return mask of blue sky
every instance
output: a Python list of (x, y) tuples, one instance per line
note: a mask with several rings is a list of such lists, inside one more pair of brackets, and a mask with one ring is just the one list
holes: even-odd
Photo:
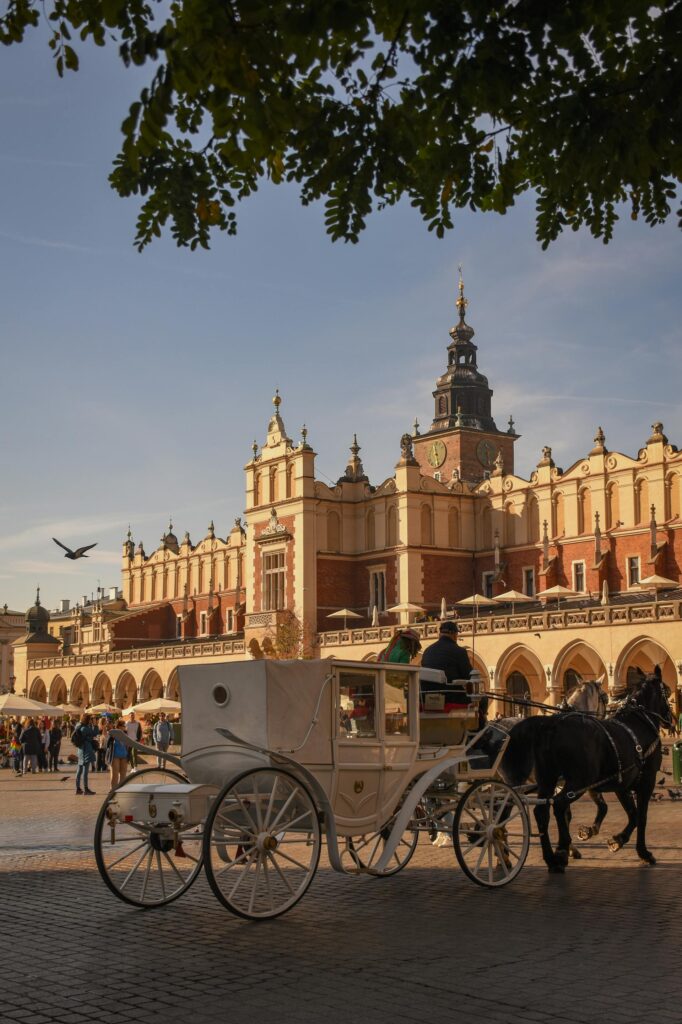
[[(597, 424), (604, 426), (608, 447), (634, 454), (660, 418), (671, 441), (682, 445), (680, 287), (680, 234), (673, 222), (654, 230), (626, 218), (616, 226), (616, 240), (606, 247), (583, 232), (563, 237), (544, 254), (535, 241), (532, 200), (523, 200), (507, 217), (459, 212), (453, 230), (442, 242), (431, 236), (408, 205), (375, 215), (357, 247), (327, 241), (321, 208), (303, 209), (289, 187), (267, 187), (240, 209), (238, 238), (217, 238), (209, 254), (178, 250), (168, 237), (139, 254), (132, 248), (137, 203), (116, 198), (106, 181), (118, 144), (118, 129), (143, 76), (118, 68), (113, 51), (83, 52), (80, 73), (58, 80), (45, 43), (35, 38), (18, 48), (3, 49), (0, 70), (0, 228), (3, 445), (0, 454), (0, 604), (27, 608), (39, 582), (46, 606), (120, 582), (120, 546), (129, 522), (135, 539), (153, 551), (172, 513), (176, 532), (201, 540), (211, 517), (223, 537), (243, 508), (243, 468), (254, 438), (263, 441), (275, 386), (283, 395), (282, 415), (292, 438), (306, 421), (321, 480), (342, 474), (353, 432), (357, 432), (366, 469), (375, 484), (392, 474), (401, 435), (415, 419), (430, 423), (434, 380), (444, 369), (449, 327), (455, 322), (456, 265), (462, 261), (481, 368), (494, 388), (493, 409), (499, 427), (513, 414), (522, 439), (517, 444), (517, 472), (527, 477), (547, 443), (565, 468), (590, 449)], [(50, 537), (77, 544), (99, 541), (88, 562), (69, 563)]]

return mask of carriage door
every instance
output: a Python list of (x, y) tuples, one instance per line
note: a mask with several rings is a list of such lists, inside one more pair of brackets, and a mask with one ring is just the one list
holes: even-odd
[(379, 685), (382, 674), (375, 669), (357, 670), (338, 668), (336, 698), (338, 718), (335, 761), (336, 775), (332, 801), (337, 824), (346, 833), (360, 834), (365, 826), (372, 827), (378, 812), (383, 772), (383, 754), (379, 728), (380, 724)]
[(392, 814), (406, 788), (417, 753), (415, 696), (418, 680), (415, 673), (388, 668), (382, 670), (380, 683), (383, 691), (384, 740), (382, 789), (381, 800), (384, 819)]

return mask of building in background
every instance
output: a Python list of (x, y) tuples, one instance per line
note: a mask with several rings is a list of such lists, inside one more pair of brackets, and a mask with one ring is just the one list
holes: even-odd
[[(557, 703), (579, 676), (604, 677), (612, 693), (626, 686), (636, 670), (661, 665), (665, 681), (677, 691), (682, 679), (682, 594), (680, 590), (682, 457), (658, 422), (635, 457), (611, 450), (600, 427), (590, 451), (565, 470), (555, 464), (550, 447), (537, 443), (542, 456), (528, 481), (514, 473), (514, 447), (518, 437), (512, 417), (501, 430), (493, 416), (491, 387), (480, 370), (460, 277), (456, 324), (451, 330), (444, 371), (435, 384), (433, 423), (422, 433), (417, 423), (396, 442), (397, 463), (385, 480), (373, 485), (365, 473), (355, 435), (346, 469), (333, 487), (315, 478), (315, 454), (304, 427), (297, 442), (288, 437), (277, 392), (264, 444), (255, 443), (246, 468), (245, 515), (222, 540), (211, 523), (205, 538), (194, 546), (186, 533), (180, 543), (170, 527), (150, 554), (128, 534), (123, 546), (121, 596), (59, 619), (62, 649), (56, 656), (38, 657), (14, 647), (21, 688), (32, 695), (81, 701), (112, 699), (121, 705), (161, 693), (177, 696), (176, 665), (190, 661), (227, 661), (265, 654), (375, 658), (400, 622), (422, 618), (415, 626), (427, 643), (438, 634), (438, 618), (477, 592), (490, 603), (512, 590), (521, 596), (471, 612), (460, 608), (461, 633), (490, 688)], [(353, 613), (350, 624), (334, 615), (343, 608)]]
[(13, 642), (24, 634), (25, 617), (23, 613), (11, 610), (5, 603), (0, 612), (0, 694), (13, 691), (15, 679)]

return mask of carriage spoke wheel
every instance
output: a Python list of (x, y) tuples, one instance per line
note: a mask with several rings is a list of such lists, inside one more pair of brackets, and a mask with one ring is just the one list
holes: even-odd
[[(347, 838), (344, 853), (352, 865), (351, 870), (370, 873), (378, 877), (389, 877), (396, 874), (407, 866), (415, 851), (419, 840), (419, 832), (417, 827), (409, 828), (400, 836), (397, 846), (384, 869), (379, 871), (376, 866), (383, 854), (388, 840), (391, 834), (396, 815), (378, 832)], [(426, 816), (419, 806), (414, 817), (422, 819)]]
[(116, 814), (116, 791), (112, 791), (100, 811), (95, 828), (95, 858), (101, 875), (108, 888), (123, 901), (138, 907), (151, 908), (166, 905), (181, 896), (194, 882), (202, 868), (202, 850), (203, 828), (197, 825), (175, 831), (171, 828), (141, 819), (129, 821), (120, 820)]
[(473, 784), (462, 797), (457, 807), (453, 825), (453, 841), (456, 857), (463, 871), (475, 883), (488, 887), (500, 887), (512, 881), (523, 867), (529, 849), (530, 827), (524, 803), (511, 787), (499, 781), (482, 781)]
[(226, 785), (215, 801), (206, 821), (204, 839), (204, 859), (207, 878), (216, 896), (230, 911), (248, 919), (271, 919), (288, 911), (301, 899), (315, 875), (321, 850), (321, 832), (317, 809), (307, 789), (294, 775), (281, 769), (263, 768), (245, 772)]

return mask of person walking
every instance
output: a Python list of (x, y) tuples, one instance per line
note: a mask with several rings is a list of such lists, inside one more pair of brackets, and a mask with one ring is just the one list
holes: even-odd
[(22, 747), (23, 759), (23, 771), (25, 775), (30, 771), (36, 773), (38, 769), (39, 757), (42, 750), (42, 741), (40, 731), (36, 725), (34, 718), (30, 717), (27, 720), (19, 738)]
[[(129, 738), (140, 743), (142, 736), (142, 729), (140, 724), (136, 719), (135, 712), (130, 712), (129, 719), (125, 726), (125, 729)], [(134, 770), (137, 766), (137, 753), (133, 748), (129, 748), (128, 754), (129, 763)]]
[[(107, 737), (105, 755), (110, 771), (111, 788), (114, 789), (121, 785), (126, 778), (128, 766), (128, 752), (124, 743), (113, 734), (113, 729), (110, 729)], [(126, 732), (126, 724), (122, 718), (115, 723), (114, 729)]]
[(106, 772), (107, 768), (106, 755), (106, 749), (108, 737), (111, 727), (108, 719), (105, 717), (101, 719), (99, 726), (100, 732), (96, 748), (96, 772)]
[[(95, 749), (92, 741), (100, 734), (97, 726), (92, 724), (92, 716), (84, 712), (79, 723), (75, 728), (71, 739), (78, 751), (78, 766), (76, 778), (76, 795), (94, 795), (94, 791), (88, 787), (88, 775), (90, 767), (95, 761)], [(83, 784), (81, 789), (81, 780)]]
[(41, 749), (38, 756), (38, 768), (39, 772), (47, 772), (48, 768), (48, 754), (50, 739), (49, 731), (43, 719), (43, 723), (40, 727), (41, 745)]
[[(172, 730), (164, 712), (160, 712), (159, 717), (153, 728), (152, 736), (153, 742), (158, 750), (164, 752), (168, 750), (172, 735)], [(157, 759), (158, 767), (164, 767), (165, 763), (165, 759), (160, 756)]]
[(11, 734), (10, 751), (14, 761), (14, 771), (16, 776), (22, 776), (22, 762), (23, 758), (22, 747), (20, 740), (21, 733), (23, 729), (19, 718), (13, 718), (11, 726)]
[(59, 756), (62, 738), (62, 731), (57, 721), (55, 720), (49, 733), (49, 772), (59, 772)]

